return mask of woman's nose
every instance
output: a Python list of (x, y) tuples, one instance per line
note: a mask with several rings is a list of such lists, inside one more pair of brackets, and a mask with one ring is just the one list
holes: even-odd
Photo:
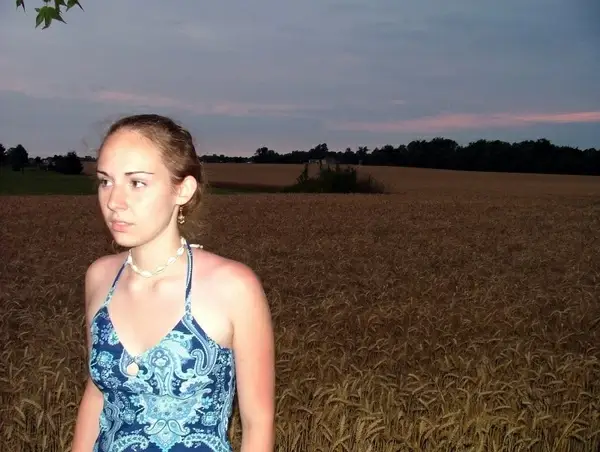
[(123, 210), (126, 206), (126, 198), (123, 190), (119, 187), (113, 186), (107, 204), (109, 209), (114, 210)]

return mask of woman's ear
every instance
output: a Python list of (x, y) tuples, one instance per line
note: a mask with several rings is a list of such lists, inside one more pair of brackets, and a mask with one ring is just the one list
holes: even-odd
[(186, 176), (180, 184), (179, 183), (177, 194), (177, 198), (176, 200), (177, 204), (182, 205), (186, 204), (192, 197), (196, 191), (198, 186), (196, 179), (192, 176)]

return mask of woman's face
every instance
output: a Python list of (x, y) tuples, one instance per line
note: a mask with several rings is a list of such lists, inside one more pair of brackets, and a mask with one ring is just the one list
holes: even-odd
[(134, 131), (122, 129), (109, 137), (102, 148), (97, 163), (97, 175), (99, 179), (98, 197), (104, 219), (115, 241), (121, 246), (132, 247), (144, 244), (163, 232), (171, 224), (175, 225), (177, 210), (177, 194), (173, 189), (168, 170), (161, 158), (159, 150), (150, 141)]

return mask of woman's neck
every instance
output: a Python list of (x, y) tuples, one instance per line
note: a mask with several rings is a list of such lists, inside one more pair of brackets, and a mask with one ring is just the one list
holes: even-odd
[(181, 237), (178, 230), (173, 233), (164, 233), (156, 237), (149, 242), (131, 249), (131, 253), (132, 261), (139, 270), (153, 272), (159, 267), (166, 266), (169, 259), (173, 257), (179, 259), (177, 256), (177, 250), (182, 246)]

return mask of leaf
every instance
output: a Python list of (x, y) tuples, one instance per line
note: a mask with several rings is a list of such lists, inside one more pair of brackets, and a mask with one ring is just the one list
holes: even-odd
[(35, 11), (38, 13), (36, 19), (36, 29), (42, 22), (46, 23), (42, 29), (45, 29), (49, 27), (52, 20), (51, 13), (54, 9), (48, 6), (44, 6), (40, 8), (35, 8)]
[(24, 0), (16, 0), (16, 8), (22, 7), (25, 12), (25, 7)]
[(47, 10), (44, 15), (44, 25), (41, 30), (49, 28), (50, 24), (51, 26), (52, 19), (51, 12), (48, 10)]
[(66, 24), (66, 23), (63, 19), (60, 13), (60, 9), (52, 8), (50, 14), (52, 20), (57, 20)]
[(83, 12), (83, 8), (79, 2), (79, 0), (67, 0), (67, 6), (66, 10), (68, 11), (70, 9), (75, 6), (79, 6), (79, 7)]
[(44, 19), (44, 17), (43, 13), (40, 8), (35, 8), (35, 11), (38, 13), (36, 17), (36, 24), (35, 29), (36, 27), (37, 29)]

